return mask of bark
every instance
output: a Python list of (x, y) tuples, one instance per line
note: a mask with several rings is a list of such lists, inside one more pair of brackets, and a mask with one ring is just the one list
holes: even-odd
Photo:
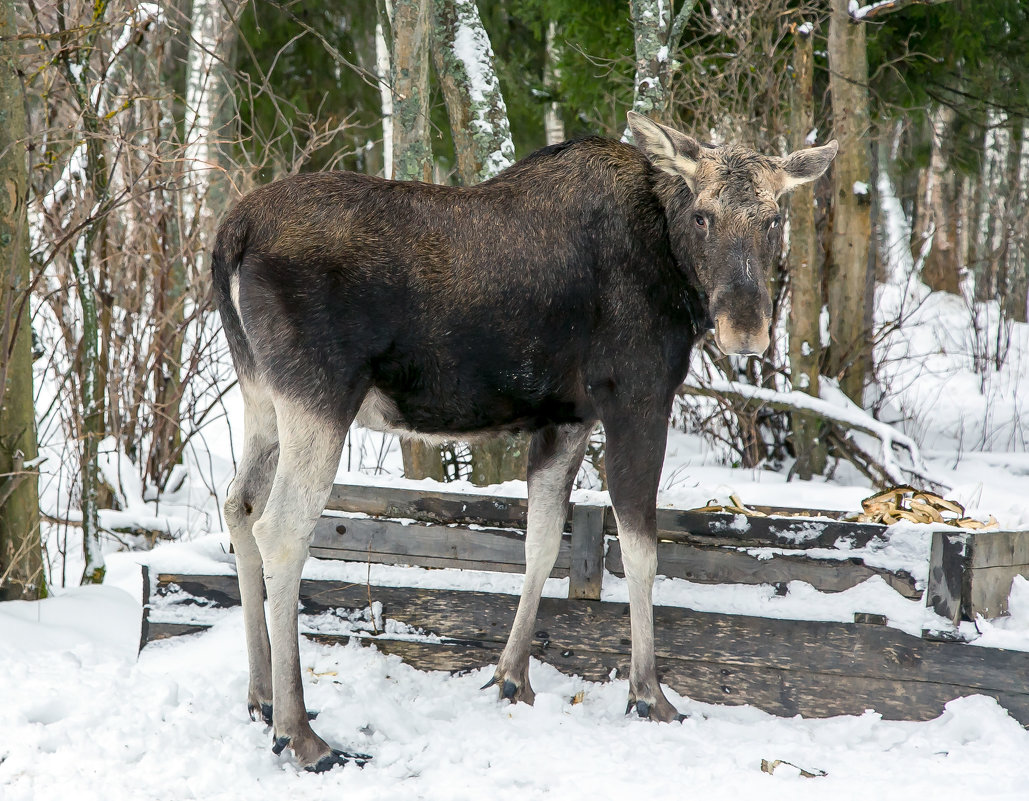
[(491, 178), (514, 162), (514, 149), (506, 106), (495, 69), (492, 46), (481, 20), (474, 0), (436, 0), (433, 29), (432, 52), (437, 76), (442, 89), (454, 140), (459, 179), (463, 185), (471, 185)]
[[(189, 189), (186, 198), (186, 222), (197, 235), (201, 249), (208, 251), (216, 228), (231, 199), (233, 162), (227, 144), (237, 138), (237, 111), (235, 105), (233, 70), (238, 30), (236, 22), (243, 6), (241, 0), (194, 0), (186, 76), (185, 158)], [(207, 270), (200, 270), (197, 277), (207, 277)]]
[(80, 403), (79, 433), (82, 450), (80, 461), (80, 502), (82, 514), (84, 569), (80, 584), (98, 584), (103, 582), (106, 571), (100, 538), (98, 499), (100, 484), (98, 461), (98, 446), (105, 430), (105, 403), (100, 340), (100, 322), (94, 268), (94, 254), (106, 235), (108, 203), (110, 196), (110, 178), (104, 140), (97, 108), (94, 104), (87, 78), (90, 67), (88, 60), (107, 7), (107, 2), (98, 2), (94, 12), (95, 27), (85, 37), (84, 45), (74, 54), (78, 60), (73, 65), (71, 52), (61, 50), (60, 57), (65, 76), (74, 93), (81, 115), (86, 159), (84, 175), (95, 211), (84, 227), (81, 240), (75, 239), (69, 243), (70, 262), (81, 314), (81, 335), (77, 357)]
[(1007, 270), (1008, 284), (1003, 301), (1003, 305), (1006, 319), (1026, 323), (1029, 312), (1029, 256), (1026, 251), (1029, 246), (1029, 224), (1025, 211), (1029, 204), (1029, 129), (1024, 122), (1018, 123), (1017, 128), (1013, 133), (1017, 138), (1018, 144), (1017, 187), (1012, 195), (1012, 208), (1020, 211), (1011, 215), (1011, 238), (1007, 252)]
[[(789, 255), (790, 285), (789, 356), (793, 387), (815, 397), (819, 397), (819, 379), (821, 362), (820, 319), (822, 303), (822, 277), (815, 224), (815, 204), (814, 187), (809, 183), (795, 189), (790, 199), (790, 250)], [(802, 26), (796, 31), (793, 59), (793, 82), (791, 86), (791, 124), (793, 131), (792, 149), (805, 148), (807, 135), (814, 127), (813, 48), (811, 28)], [(820, 438), (820, 423), (818, 417), (798, 411), (790, 415), (797, 476), (806, 480), (824, 471), (826, 460), (825, 447)]]
[[(201, 203), (201, 218), (207, 225), (197, 232), (197, 244), (212, 244), (215, 224), (225, 210), (228, 198), (224, 185), (228, 180), (227, 155), (215, 137), (231, 136), (225, 110), (231, 108), (231, 99), (219, 100), (212, 128), (205, 139), (198, 130), (210, 114), (211, 103), (199, 89), (204, 82), (203, 70), (209, 70), (212, 90), (220, 89), (231, 98), (226, 66), (215, 67), (211, 62), (220, 53), (197, 53), (201, 43), (179, 32), (174, 24), (163, 31), (156, 84), (162, 88), (157, 125), (161, 157), (155, 166), (153, 186), (157, 217), (154, 232), (154, 251), (162, 254), (162, 271), (155, 279), (153, 315), (158, 324), (154, 336), (155, 367), (151, 374), (153, 402), (151, 440), (145, 471), (147, 479), (163, 491), (174, 466), (181, 461), (182, 447), (180, 404), (183, 392), (181, 365), (185, 333), (184, 318), (188, 279), (182, 225), (178, 200), (183, 176), (179, 166), (175, 98), (187, 94), (185, 129), (194, 137), (186, 152), (193, 185), (186, 206), (195, 212)], [(172, 80), (178, 60), (184, 57), (188, 67), (181, 86), (175, 86)], [(220, 170), (206, 170), (197, 162), (201, 158), (211, 158), (212, 152)], [(195, 4), (192, 11), (210, 18), (202, 4)], [(221, 58), (231, 64), (231, 52), (222, 52)], [(197, 33), (198, 16), (193, 17), (191, 28)], [(229, 37), (234, 39), (235, 25), (229, 25)], [(205, 108), (203, 115), (197, 113), (197, 107)], [(222, 48), (229, 44), (222, 38)]]
[(429, 182), (432, 177), (432, 156), (429, 135), (428, 112), (429, 88), (428, 76), (431, 15), (431, 0), (394, 0), (392, 17), (391, 84), (393, 99), (393, 177), (397, 180), (418, 180)]
[[(671, 4), (663, 0), (629, 0), (634, 33), (635, 55), (635, 68), (633, 111), (657, 118), (663, 117), (667, 110), (669, 95), (669, 84), (673, 67), (672, 57), (677, 48), (684, 28), (696, 4), (696, 0), (684, 0), (673, 22), (671, 18)], [(631, 133), (627, 126), (622, 140), (632, 141)]]
[(39, 525), (37, 474), (31, 465), (37, 454), (32, 382), (32, 353), (29, 300), (30, 282), (27, 211), (28, 174), (26, 156), (26, 122), (22, 87), (17, 71), (18, 46), (16, 42), (14, 4), (9, 0), (0, 1), (0, 120), (0, 232), (0, 408), (0, 600), (33, 600), (46, 595)]
[(566, 138), (565, 127), (560, 108), (560, 104), (554, 98), (560, 78), (560, 71), (558, 65), (560, 58), (560, 54), (556, 39), (556, 21), (550, 21), (547, 31), (545, 45), (544, 86), (549, 93), (551, 98), (544, 106), (544, 129), (547, 146), (564, 142)]
[(391, 62), (389, 47), (385, 39), (382, 22), (377, 22), (375, 29), (376, 61), (376, 77), (379, 85), (383, 135), (383, 168), (382, 177), (390, 180), (393, 176), (393, 100), (389, 82), (390, 78)]
[(832, 269), (829, 275), (830, 348), (828, 361), (830, 373), (838, 379), (845, 394), (861, 406), (866, 376), (870, 367), (873, 274), (869, 268), (869, 246), (871, 235), (871, 179), (868, 74), (865, 27), (863, 23), (851, 21), (848, 11), (848, 0), (832, 0), (828, 42), (830, 84), (835, 136), (841, 145), (833, 169), (833, 190), (835, 202), (832, 248)]
[(947, 135), (957, 115), (949, 106), (939, 105), (931, 114), (931, 152), (929, 168), (925, 172), (925, 185), (920, 197), (918, 235), (913, 246), (913, 255), (917, 262), (921, 253), (928, 251), (922, 266), (922, 279), (932, 289), (958, 294), (961, 268), (960, 251), (958, 240), (958, 213), (960, 181), (948, 167), (944, 146)]

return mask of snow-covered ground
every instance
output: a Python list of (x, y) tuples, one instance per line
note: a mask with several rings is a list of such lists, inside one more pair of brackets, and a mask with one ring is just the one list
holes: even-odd
[[(991, 699), (979, 696), (953, 701), (939, 719), (921, 723), (883, 721), (876, 713), (822, 720), (775, 718), (753, 708), (703, 705), (672, 694), (671, 699), (690, 716), (684, 724), (656, 724), (622, 716), (627, 682), (588, 683), (534, 661), (530, 670), (538, 698), (534, 707), (498, 704), (494, 692), (478, 690), (492, 673), (489, 667), (458, 676), (418, 671), (369, 647), (301, 644), (309, 708), (319, 711), (316, 727), (331, 743), (375, 754), (372, 764), (315, 775), (301, 773), (285, 758), (271, 755), (269, 728), (249, 720), (244, 703), (247, 681), (241, 613), (230, 609), (209, 632), (151, 644), (136, 658), (139, 628), (138, 578), (115, 558), (112, 586), (74, 590), (39, 604), (6, 603), (0, 609), (0, 797), (7, 801), (37, 801), (42, 798), (235, 801), (269, 799), (567, 799), (663, 798), (746, 799), (909, 799), (913, 797), (1023, 799), (1029, 772), (1029, 734)], [(808, 779), (784, 763), (771, 776), (761, 771), (762, 760), (780, 760), (825, 777)]]

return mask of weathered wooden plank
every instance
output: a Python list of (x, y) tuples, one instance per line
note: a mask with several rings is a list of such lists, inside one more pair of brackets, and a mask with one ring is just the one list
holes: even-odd
[(335, 484), (325, 509), (440, 523), (470, 523), (493, 526), (525, 528), (527, 517), (527, 499), (457, 492), (437, 492), (421, 489), (416, 490), (393, 487), (377, 487)]
[(975, 568), (983, 567), (988, 568), (1010, 566), (1029, 567), (1029, 531), (1008, 532), (976, 531), (971, 534), (970, 541), (971, 550), (970, 567)]
[[(686, 609), (660, 606), (655, 607), (655, 649), (658, 656), (719, 664), (728, 667), (759, 667), (906, 682), (928, 682), (975, 688), (996, 693), (1027, 694), (1025, 676), (1029, 674), (1029, 654), (953, 643), (927, 642), (887, 627), (827, 622), (797, 621), (702, 613)], [(504, 643), (516, 608), (517, 597), (487, 593), (369, 586), (325, 581), (303, 581), (300, 596), (305, 609), (314, 612), (335, 607), (365, 607), (370, 597), (383, 603), (383, 614), (431, 633), (454, 639)], [(630, 650), (628, 604), (543, 598), (536, 628), (552, 650), (628, 654)], [(229, 595), (223, 577), (161, 576), (161, 585), (171, 582), (195, 592), (211, 579), (213, 595), (220, 600)]]
[(967, 596), (964, 600), (964, 608), (972, 621), (978, 616), (986, 618), (995, 618), (1008, 613), (1008, 599), (1013, 579), (1019, 575), (1029, 578), (1029, 565), (1004, 565), (992, 567), (973, 567), (968, 569), (964, 586), (967, 590)]
[(605, 507), (598, 506), (576, 505), (573, 511), (573, 519), (571, 540), (569, 598), (576, 599), (600, 600), (604, 568), (604, 554), (605, 544), (604, 527)]
[[(703, 513), (686, 510), (658, 508), (658, 527), (663, 537), (672, 538), (680, 534), (731, 541), (737, 544), (772, 545), (783, 547), (832, 547), (840, 537), (848, 537), (858, 548), (886, 529), (882, 525), (852, 523), (839, 520), (842, 512), (810, 510), (816, 517), (782, 517), (773, 515), (804, 511), (778, 507), (753, 507), (774, 516), (739, 516), (726, 513)], [(490, 526), (525, 528), (527, 516), (527, 499), (479, 494), (351, 485), (334, 485), (325, 509), (440, 523), (472, 523)], [(614, 517), (608, 514), (604, 533), (617, 534)]]
[[(890, 720), (928, 720), (938, 716), (950, 700), (982, 692), (960, 685), (840, 676), (813, 672), (744, 666), (665, 657), (657, 660), (660, 681), (680, 694), (703, 703), (734, 705), (750, 704), (772, 714), (790, 717), (798, 714), (811, 718), (861, 714), (871, 708)], [(496, 664), (503, 647), (493, 642), (431, 643), (365, 638), (358, 641), (397, 656), (417, 669), (456, 672)], [(621, 653), (560, 650), (534, 642), (531, 654), (565, 673), (600, 682), (608, 680), (614, 670), (617, 678), (628, 678), (629, 656)], [(1021, 722), (1029, 724), (1029, 695), (1018, 693), (990, 693)], [(326, 644), (348, 643), (350, 637), (330, 635), (305, 635)]]
[[(429, 567), (457, 567), (508, 572), (524, 571), (524, 534), (518, 531), (499, 529), (471, 529), (461, 526), (450, 526), (416, 523), (405, 524), (394, 521), (370, 518), (321, 517), (316, 525), (312, 542), (312, 555), (322, 558), (338, 558), (394, 564), (408, 564)], [(571, 560), (571, 537), (564, 535), (555, 567), (551, 575), (557, 577), (567, 577)]]
[[(877, 574), (904, 596), (916, 599), (923, 595), (910, 575), (868, 566), (856, 559), (841, 560), (815, 559), (806, 556), (780, 555), (762, 559), (734, 549), (708, 547), (677, 542), (658, 542), (658, 574), (704, 583), (771, 584), (796, 580), (807, 582), (820, 591), (835, 592), (846, 590)], [(607, 570), (619, 576), (624, 575), (619, 543), (615, 540), (609, 543), (606, 559)]]
[(177, 636), (198, 633), (208, 630), (211, 626), (204, 624), (160, 622), (150, 622), (148, 627), (147, 638), (144, 644)]
[[(706, 538), (737, 545), (772, 546), (795, 548), (816, 547), (833, 547), (839, 538), (846, 538), (856, 547), (864, 546), (874, 537), (883, 533), (886, 527), (876, 524), (853, 523), (838, 520), (795, 517), (751, 516), (660, 508), (656, 511), (659, 537), (673, 540), (684, 534), (693, 539)], [(616, 527), (613, 516), (607, 521), (607, 534), (616, 534)]]
[(933, 531), (926, 594), (926, 604), (942, 617), (946, 619), (955, 627), (962, 618), (967, 591), (963, 587), (967, 577), (970, 554), (968, 543), (972, 535), (966, 532)]

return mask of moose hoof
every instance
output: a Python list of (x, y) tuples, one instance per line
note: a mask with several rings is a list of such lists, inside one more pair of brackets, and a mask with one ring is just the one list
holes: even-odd
[(630, 696), (627, 705), (625, 715), (635, 712), (639, 718), (663, 722), (681, 722), (686, 719), (685, 715), (680, 713), (662, 696), (652, 701), (641, 699), (636, 699)]
[(343, 765), (352, 762), (362, 767), (373, 758), (366, 754), (331, 748), (309, 728), (294, 737), (273, 735), (272, 751), (275, 755), (279, 755), (288, 748), (293, 754), (299, 766), (308, 771), (319, 773), (327, 771), (338, 765)]
[(331, 753), (322, 757), (313, 765), (306, 766), (305, 770), (315, 773), (321, 773), (326, 772), (337, 766), (344, 766), (352, 762), (358, 767), (362, 768), (373, 758), (369, 755), (355, 752), (350, 752), (337, 749), (333, 749)]
[(520, 683), (508, 678), (502, 678), (496, 674), (491, 680), (484, 685), (481, 689), (487, 689), (494, 686), (498, 686), (500, 699), (515, 702), (522, 702), (532, 705), (534, 702), (535, 694), (527, 680), (522, 683)]
[(248, 705), (248, 711), (252, 721), (262, 720), (266, 725), (271, 726), (273, 722), (273, 709), (271, 703), (258, 703), (250, 702)]

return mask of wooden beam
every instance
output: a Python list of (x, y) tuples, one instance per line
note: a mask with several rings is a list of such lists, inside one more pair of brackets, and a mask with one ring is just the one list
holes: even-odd
[[(927, 642), (883, 626), (784, 620), (700, 613), (681, 608), (655, 607), (656, 650), (662, 679), (675, 690), (700, 701), (719, 703), (749, 703), (776, 714), (818, 716), (860, 713), (868, 707), (894, 719), (926, 719), (936, 716), (951, 698), (982, 693), (998, 699), (1018, 720), (1029, 723), (1029, 692), (1023, 679), (1029, 669), (1029, 654), (950, 643)], [(440, 645), (374, 639), (376, 646), (425, 668), (459, 670), (495, 663), (506, 639), (518, 598), (486, 593), (377, 587), (320, 581), (304, 581), (300, 592), (304, 607), (311, 613), (334, 607), (363, 608), (370, 597), (383, 603), (383, 614), (447, 639)], [(614, 668), (621, 677), (627, 675), (630, 647), (627, 604), (543, 598), (531, 653), (561, 669), (592, 679), (604, 679)], [(168, 595), (169, 585), (206, 591), (215, 604), (230, 597), (232, 576), (159, 576), (160, 594)], [(198, 627), (151, 623), (151, 638), (170, 632), (169, 626), (192, 631)], [(349, 637), (319, 634), (314, 637), (323, 642), (340, 641)]]
[[(311, 555), (320, 558), (333, 558), (364, 562), (411, 565), (435, 568), (448, 567), (506, 572), (524, 572), (524, 532), (510, 529), (473, 529), (463, 526), (412, 523), (406, 524), (390, 520), (323, 516), (316, 525), (311, 546)], [(564, 535), (555, 567), (551, 574), (554, 578), (568, 576), (571, 562), (572, 537)]]
[[(1028, 692), (1024, 677), (1029, 666), (1029, 654), (953, 643), (928, 642), (888, 627), (832, 622), (806, 621), (704, 613), (677, 607), (655, 606), (655, 648), (657, 655), (738, 665), (762, 666), (849, 676), (860, 676), (952, 684), (1006, 692)], [(383, 604), (383, 615), (439, 636), (460, 640), (505, 642), (518, 600), (517, 596), (469, 591), (415, 589), (307, 579), (301, 585), (300, 601), (305, 611), (315, 613), (334, 608), (365, 608), (370, 596)], [(628, 604), (542, 598), (537, 626), (552, 648), (629, 654), (630, 647)], [(216, 606), (232, 595), (235, 578), (230, 576), (186, 576), (161, 574), (158, 588), (173, 583), (192, 594), (210, 598)]]
[[(858, 559), (833, 560), (794, 555), (776, 555), (769, 558), (759, 558), (742, 551), (730, 548), (688, 544), (684, 542), (658, 542), (658, 574), (702, 583), (773, 584), (794, 580), (805, 581), (820, 591), (837, 592), (851, 588), (877, 574), (905, 597), (919, 599), (923, 596), (910, 575), (868, 566)], [(607, 570), (616, 575), (624, 576), (619, 543), (613, 540), (609, 545), (606, 560)]]
[(600, 600), (604, 568), (604, 552), (605, 546), (604, 523), (606, 507), (580, 505), (574, 507), (571, 539), (569, 599), (577, 599)]
[(972, 534), (960, 531), (954, 532), (933, 531), (926, 594), (926, 605), (956, 628), (964, 613), (963, 598), (963, 586), (969, 563), (970, 554), (968, 544)]

